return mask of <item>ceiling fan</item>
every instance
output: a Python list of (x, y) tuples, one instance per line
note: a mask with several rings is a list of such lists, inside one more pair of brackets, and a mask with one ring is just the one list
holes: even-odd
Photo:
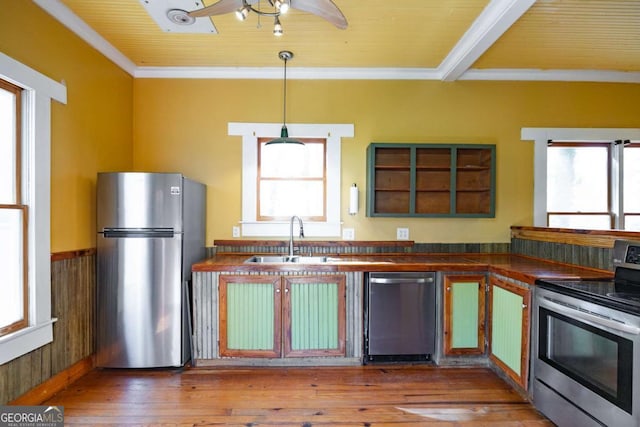
[(261, 0), (219, 0), (218, 2), (200, 9), (188, 12), (187, 15), (192, 18), (225, 14), (235, 12), (239, 19), (244, 20), (251, 11), (261, 16), (273, 17), (275, 21), (274, 34), (278, 35), (282, 35), (282, 28), (279, 21), (279, 16), (287, 11), (289, 7), (318, 16), (328, 21), (339, 29), (346, 29), (348, 24), (346, 19), (338, 7), (334, 4), (332, 0), (264, 0), (271, 8), (268, 10), (261, 9), (259, 4)]

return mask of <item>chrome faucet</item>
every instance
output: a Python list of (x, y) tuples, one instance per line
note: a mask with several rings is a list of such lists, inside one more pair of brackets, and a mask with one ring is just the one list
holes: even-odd
[(304, 237), (303, 222), (301, 218), (295, 215), (291, 217), (290, 222), (290, 229), (289, 250), (289, 257), (293, 257), (294, 255), (294, 248), (293, 227), (294, 219), (297, 219), (299, 223), (299, 237), (302, 238)]

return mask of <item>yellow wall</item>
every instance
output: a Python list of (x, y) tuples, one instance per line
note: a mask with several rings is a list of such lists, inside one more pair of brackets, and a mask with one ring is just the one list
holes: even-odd
[[(520, 128), (525, 127), (640, 127), (640, 85), (539, 82), (335, 81), (288, 80), (287, 119), (288, 123), (354, 123), (355, 137), (342, 140), (342, 211), (346, 212), (348, 188), (354, 181), (361, 188), (361, 210), (355, 217), (343, 214), (344, 226), (355, 228), (357, 240), (395, 240), (396, 227), (410, 227), (410, 239), (420, 242), (508, 242), (510, 225), (532, 225), (533, 169), (533, 143), (520, 141)], [(241, 218), (241, 138), (227, 135), (227, 122), (282, 122), (282, 82), (277, 80), (221, 80), (137, 79), (134, 83), (134, 164), (137, 169), (153, 171), (180, 171), (208, 185), (208, 203), (207, 240), (231, 238), (231, 229)], [(364, 211), (366, 180), (366, 149), (369, 143), (374, 142), (444, 142), (489, 143), (497, 145), (497, 181), (496, 214), (495, 219), (367, 218)]]
[(132, 117), (133, 78), (84, 42), (31, 2), (26, 1), (2, 0), (0, 8), (0, 51), (57, 81), (66, 83), (68, 103), (64, 105), (54, 102), (52, 106), (51, 252), (56, 252), (95, 247), (95, 184), (97, 171), (126, 170), (132, 167)]

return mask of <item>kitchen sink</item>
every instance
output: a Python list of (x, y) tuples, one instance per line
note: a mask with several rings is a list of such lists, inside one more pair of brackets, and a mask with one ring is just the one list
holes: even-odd
[(327, 257), (323, 256), (289, 256), (285, 255), (267, 256), (262, 256), (254, 255), (247, 259), (244, 263), (291, 263), (312, 264), (325, 263), (331, 260)]

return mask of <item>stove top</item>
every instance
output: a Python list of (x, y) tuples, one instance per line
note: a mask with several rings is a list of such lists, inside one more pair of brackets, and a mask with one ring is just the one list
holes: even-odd
[(613, 264), (615, 268), (614, 278), (601, 280), (569, 280), (541, 279), (536, 282), (540, 287), (593, 302), (602, 305), (640, 316), (640, 242), (634, 242), (622, 240), (617, 240), (614, 245), (613, 252)]
[(628, 284), (617, 282), (613, 279), (607, 280), (558, 280), (540, 279), (536, 281), (536, 285), (540, 287), (585, 300), (626, 312), (631, 314), (640, 315), (640, 286), (634, 286), (635, 289), (629, 291)]

